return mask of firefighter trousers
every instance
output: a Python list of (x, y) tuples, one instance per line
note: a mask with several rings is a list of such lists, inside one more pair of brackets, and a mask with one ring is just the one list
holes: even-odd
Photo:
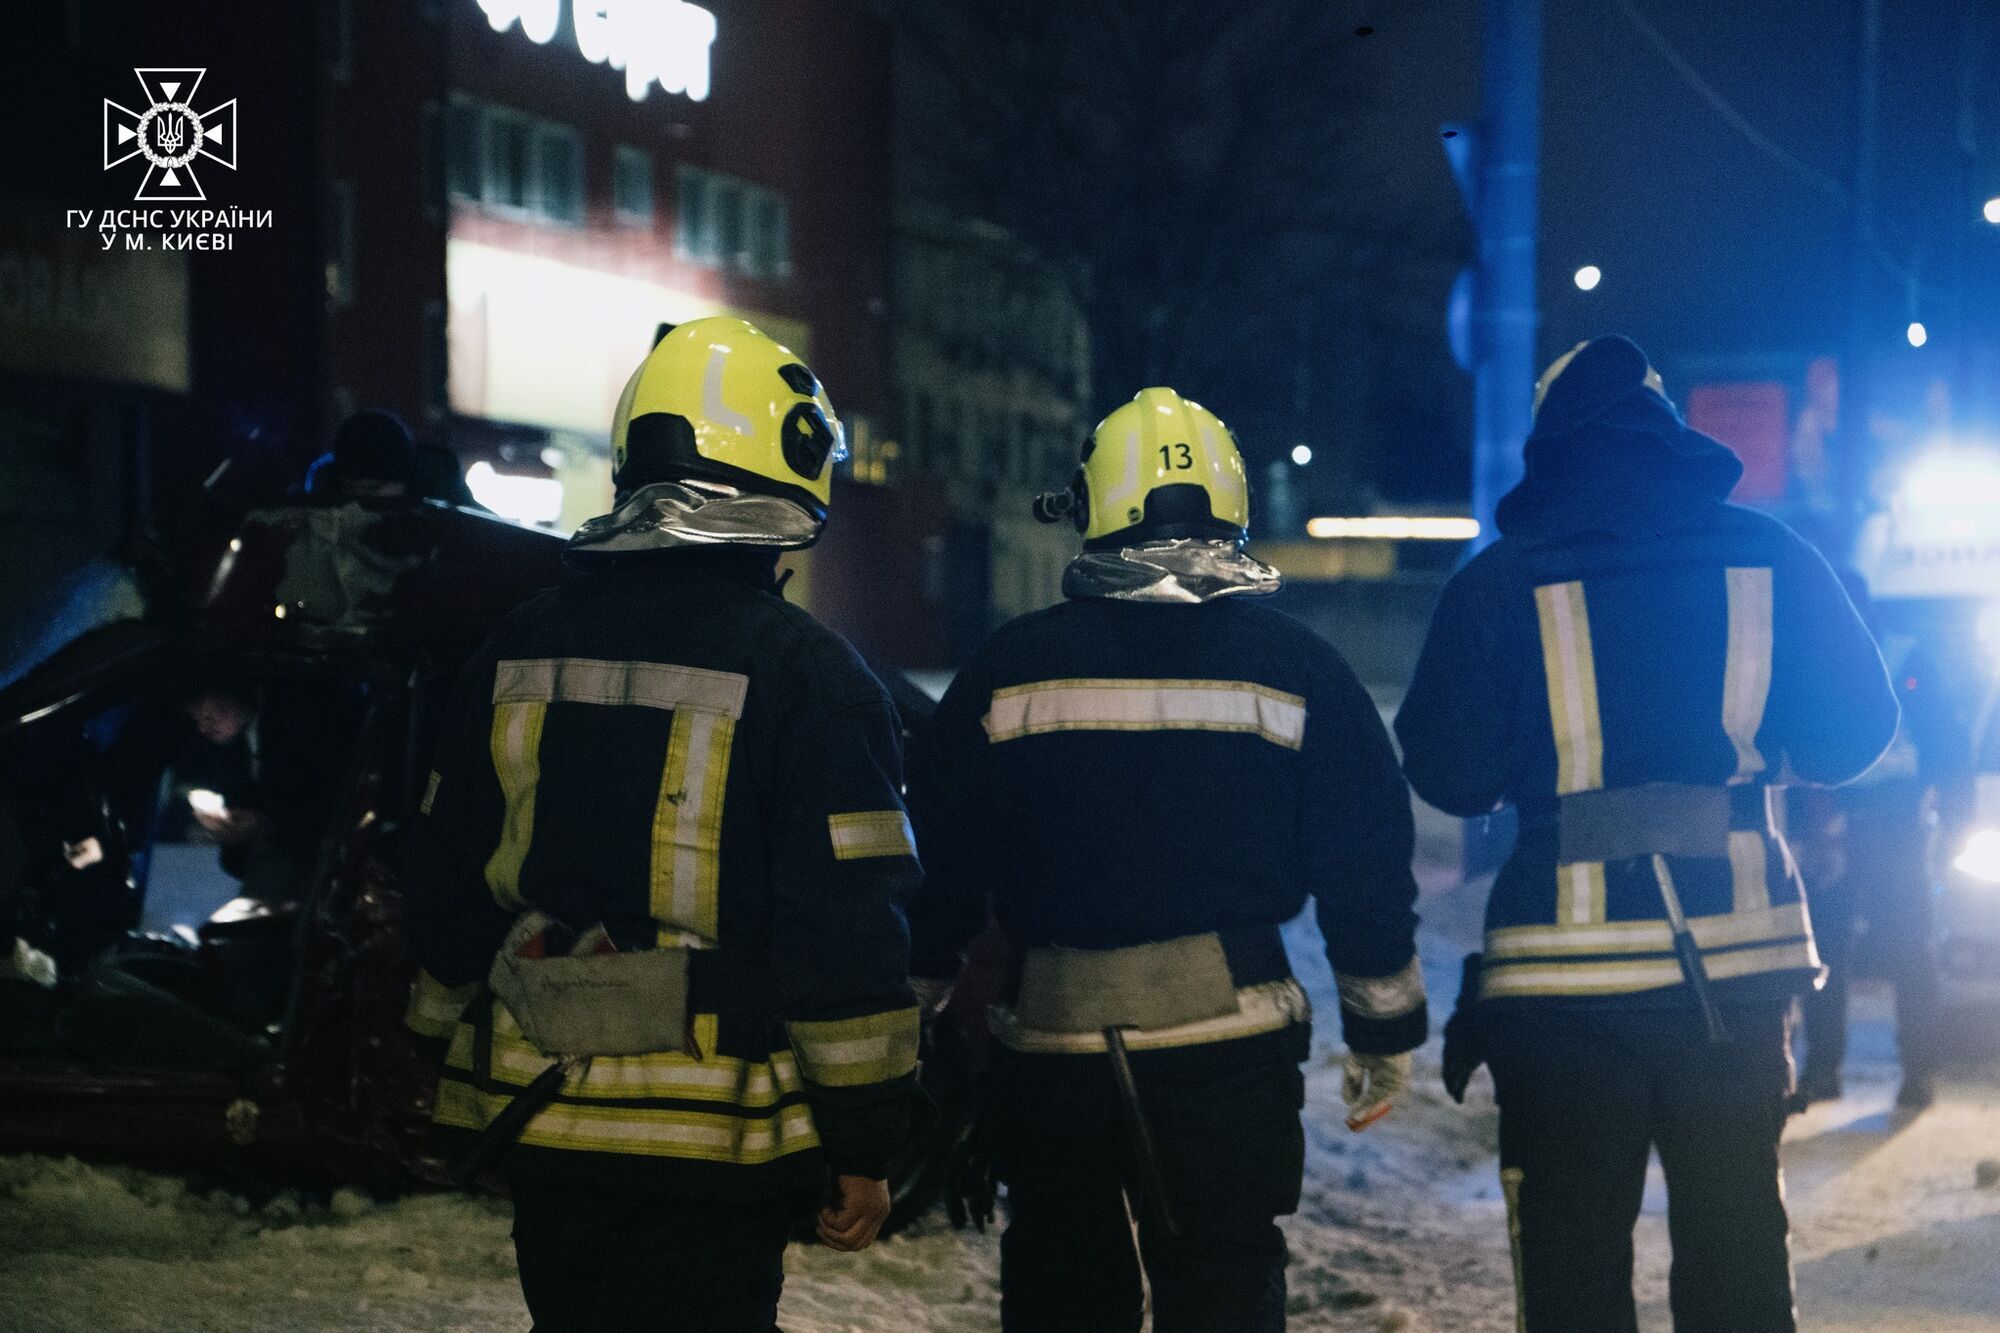
[(777, 1333), (777, 1312), (783, 1281), (783, 1254), (793, 1229), (810, 1210), (811, 1200), (794, 1194), (757, 1202), (721, 1202), (684, 1198), (647, 1191), (556, 1185), (518, 1180), (513, 1183), (515, 1218), (513, 1232), (523, 1293), (537, 1333), (626, 1333), (643, 1329), (674, 1333)]
[(1008, 1187), (1008, 1224), (1002, 1239), (1002, 1328), (1009, 1333), (1137, 1333), (1150, 1287), (1154, 1333), (1276, 1333), (1284, 1328), (1286, 1246), (1275, 1220), (1297, 1208), (1303, 1165), (1301, 1060), (1310, 1035), (1303, 1025), (1281, 1032), (1173, 1050), (1132, 1052), (1133, 1069), (1180, 1234), (1170, 1234), (1147, 1197), (1147, 1184), (1128, 1143), (1113, 1075), (1106, 1055), (1007, 1055), (994, 1075), (999, 1081), (990, 1129), (996, 1166)]
[(1671, 1246), (1670, 1301), (1675, 1333), (1793, 1333), (1796, 1324), (1778, 1149), (1791, 1077), (1786, 1011), (1769, 1004), (1725, 1009), (1731, 1041), (1713, 1045), (1693, 1010), (1640, 1010), (1523, 1004), (1491, 1009), (1481, 1016), (1500, 1109), (1501, 1163), (1524, 1333), (1636, 1333), (1632, 1234), (1641, 1209), (1650, 1150), (1657, 1149), (1667, 1184)]

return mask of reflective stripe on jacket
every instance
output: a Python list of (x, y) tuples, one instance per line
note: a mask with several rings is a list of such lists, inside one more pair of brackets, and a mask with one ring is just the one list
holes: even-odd
[[(1387, 1054), (1421, 1044), (1428, 1024), (1414, 951), (1411, 802), (1378, 711), (1339, 653), (1289, 616), (1238, 598), (1185, 605), (1078, 598), (1014, 621), (997, 632), (961, 671), (938, 709), (925, 762), (912, 765), (911, 798), (929, 875), (912, 916), (917, 975), (948, 978), (991, 910), (1017, 953), (1038, 948), (1107, 951), (1217, 932), (1228, 946), (1239, 1006), (1233, 1014), (1133, 1033), (1127, 1044), (1146, 1049), (1252, 1037), (1307, 1018), (1276, 931), (1314, 898), (1328, 954), (1342, 978), (1345, 1034), (1355, 1049)], [(1101, 1035), (1029, 1030), (1004, 1011), (994, 1027), (1008, 1045), (1032, 1051), (1102, 1051)]]
[[(1448, 812), (1476, 816), (1507, 802), (1519, 808), (1522, 834), (1488, 901), (1484, 994), (1491, 998), (1640, 996), (1677, 1003), (1684, 988), (1666, 916), (1663, 875), (1678, 895), (1711, 977), (1724, 984), (1755, 977), (1806, 976), (1818, 967), (1803, 889), (1775, 821), (1765, 820), (1763, 792), (1730, 790), (1794, 781), (1840, 783), (1866, 769), (1893, 735), (1897, 709), (1876, 649), (1830, 568), (1778, 522), (1733, 506), (1714, 505), (1684, 528), (1647, 539), (1582, 534), (1559, 540), (1502, 539), (1465, 568), (1446, 588), (1397, 727), (1409, 776), (1420, 794)], [(1698, 846), (1683, 825), (1703, 788), (1719, 793), (1713, 809), (1733, 812)], [(1616, 837), (1597, 832), (1600, 860), (1576, 851), (1579, 818), (1609, 812)]]
[[(773, 594), (766, 563), (734, 551), (699, 551), (582, 562), (562, 588), (515, 613), (471, 662), (447, 715), (413, 850), (408, 912), (412, 951), (425, 970), (412, 997), (412, 1028), (450, 1039), (435, 1119), (448, 1131), (479, 1131), (549, 1064), (498, 1000), (466, 1007), (517, 914), (533, 907), (580, 933), (601, 922), (620, 949), (674, 947), (696, 950), (690, 992), (687, 1040), (680, 1050), (594, 1058), (570, 1072), (554, 1102), (529, 1122), (508, 1168), (545, 1176), (645, 1180), (688, 1193), (754, 1198), (814, 1180), (823, 1169), (881, 1177), (903, 1140), (916, 1061), (917, 1013), (907, 983), (908, 936), (901, 908), (921, 874), (902, 801), (898, 723), (881, 687), (843, 642)], [(703, 974), (738, 975), (733, 985), (703, 990)]]

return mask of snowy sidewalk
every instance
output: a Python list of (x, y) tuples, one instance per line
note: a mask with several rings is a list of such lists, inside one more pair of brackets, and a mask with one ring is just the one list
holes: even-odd
[[(134, 1333), (524, 1330), (504, 1206), (451, 1195), (423, 1195), (383, 1206), (346, 1192), (318, 1209), (283, 1198), (255, 1212), (233, 1198), (193, 1196), (173, 1177), (41, 1159), (0, 1159), (0, 1326), (7, 1333)], [(1419, 1054), (1417, 1090), (1388, 1120), (1359, 1136), (1342, 1126), (1330, 978), (1310, 924), (1291, 927), (1291, 953), (1324, 1018), (1308, 1081), (1308, 1178), (1301, 1213), (1290, 1221), (1292, 1329), (1306, 1333), (1510, 1333), (1515, 1323), (1494, 1148), (1496, 1117), (1483, 1073), (1463, 1109), (1438, 1089), (1436, 1042)], [(1991, 1079), (1948, 1083), (1937, 1107), (1914, 1120), (1890, 1112), (1895, 1080), (1885, 1001), (1864, 989), (1857, 1008), (1848, 1097), (1793, 1121), (1785, 1148), (1804, 1329), (1826, 1333), (2000, 1333), (2000, 1189), (1974, 1187), (1975, 1163), (2000, 1155), (2000, 1087)], [(997, 1239), (950, 1232), (940, 1219), (857, 1257), (794, 1247), (782, 1320), (789, 1333), (964, 1333), (997, 1329)], [(1477, 893), (1441, 882), (1426, 894), (1425, 952), (1438, 1023), (1450, 1007), (1459, 955), (1476, 934)], [(1667, 1330), (1664, 1196), (1655, 1173), (1639, 1235), (1639, 1288), (1647, 1333)]]

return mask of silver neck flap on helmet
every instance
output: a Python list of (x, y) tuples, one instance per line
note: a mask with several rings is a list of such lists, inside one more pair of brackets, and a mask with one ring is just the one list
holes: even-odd
[(1181, 539), (1145, 543), (1113, 550), (1081, 553), (1064, 569), (1063, 594), (1071, 598), (1100, 598), (1148, 602), (1193, 604), (1230, 596), (1256, 596), (1274, 593), (1282, 586), (1279, 571), (1242, 551), (1231, 541)]
[(798, 549), (810, 546), (818, 539), (824, 523), (796, 502), (707, 481), (683, 480), (654, 483), (637, 489), (610, 512), (585, 522), (570, 539), (572, 549), (617, 553), (729, 544), (774, 549)]

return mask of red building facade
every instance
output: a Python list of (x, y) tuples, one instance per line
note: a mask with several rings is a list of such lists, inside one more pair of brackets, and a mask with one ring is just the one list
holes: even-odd
[[(35, 49), (5, 63), (77, 75), (76, 133), (47, 146), (49, 193), (8, 211), (58, 231), (64, 207), (130, 200), (95, 164), (96, 100), (131, 83), (131, 66), (172, 61), (208, 67), (210, 83), (240, 98), (240, 169), (210, 174), (211, 202), (274, 211), (270, 228), (238, 237), (234, 250), (177, 261), (181, 372), (146, 379), (109, 367), (10, 367), (0, 338), (0, 386), (39, 395), (50, 385), (82, 404), (147, 395), (145, 421), (116, 442), (122, 496), (92, 542), (104, 555), (148, 529), (192, 570), (247, 507), (279, 500), (354, 407), (384, 406), (406, 417), (422, 438), (551, 499), (550, 517), (570, 526), (608, 503), (608, 431), (617, 393), (662, 324), (720, 312), (743, 315), (794, 347), (826, 381), (864, 464), (883, 438), (890, 404), (891, 46), (889, 31), (851, 0), (319, 0), (306, 5), (208, 5), (165, 20), (137, 0), (70, 0), (40, 25)], [(924, 663), (940, 655), (920, 607), (927, 535), (941, 520), (919, 496), (880, 496), (851, 503), (797, 586), (873, 652)], [(149, 269), (122, 286), (160, 285)]]

